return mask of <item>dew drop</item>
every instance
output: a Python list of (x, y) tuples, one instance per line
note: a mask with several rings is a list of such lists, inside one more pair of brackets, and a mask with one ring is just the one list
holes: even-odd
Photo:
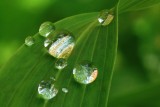
[(44, 42), (44, 47), (48, 47), (52, 42), (50, 39), (46, 39)]
[(53, 35), (54, 37), (55, 38), (51, 41), (53, 41), (48, 50), (49, 54), (53, 56), (53, 57), (60, 58), (65, 58), (69, 57), (69, 56), (71, 53), (75, 45), (75, 41), (73, 36), (72, 35), (72, 34), (67, 31), (63, 31), (59, 32)]
[(46, 81), (41, 81), (41, 82), (38, 87), (38, 92), (43, 98), (47, 100), (51, 99), (57, 95), (58, 91), (54, 86), (55, 85), (50, 82), (52, 81), (48, 81), (44, 82)]
[(62, 90), (64, 93), (68, 93), (68, 89), (66, 88), (62, 88)]
[(90, 62), (88, 61), (84, 61), (74, 67), (73, 71), (74, 79), (78, 82), (83, 84), (87, 84), (91, 83), (97, 78), (98, 72), (97, 68)]
[(113, 10), (102, 10), (104, 11), (100, 12), (100, 14), (98, 18), (99, 23), (104, 26), (109, 25), (112, 21), (114, 17), (113, 12)]
[(51, 32), (55, 31), (55, 27), (53, 23), (51, 22), (47, 22), (49, 21), (42, 23), (39, 29), (39, 34), (44, 37), (48, 37)]
[(32, 36), (28, 36), (25, 40), (25, 44), (28, 46), (32, 46), (35, 42), (35, 40)]
[(56, 81), (55, 77), (51, 77), (49, 78), (53, 81)]
[(55, 67), (60, 70), (64, 69), (67, 65), (67, 63), (66, 59), (60, 58), (56, 60), (58, 61), (55, 62)]

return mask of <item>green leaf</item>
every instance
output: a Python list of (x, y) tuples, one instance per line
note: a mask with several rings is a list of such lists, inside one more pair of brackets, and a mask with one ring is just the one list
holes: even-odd
[[(114, 20), (107, 26), (102, 26), (98, 23), (97, 18), (99, 13), (91, 13), (83, 14), (67, 18), (62, 20), (55, 23), (56, 29), (66, 29), (72, 32), (76, 39), (76, 45), (71, 55), (68, 60), (68, 66), (64, 70), (60, 71), (54, 68), (54, 64), (56, 59), (50, 56), (46, 51), (43, 46), (44, 38), (36, 34), (35, 38), (36, 40), (35, 44), (30, 47), (23, 45), (1, 70), (0, 73), (0, 86), (1, 90), (0, 95), (0, 103), (1, 107), (54, 107), (107, 107), (109, 93), (113, 71), (113, 68), (115, 60), (117, 49), (118, 32), (117, 27), (117, 5), (114, 11)], [(83, 60), (89, 60), (93, 62), (97, 66), (98, 70), (98, 76), (96, 80), (92, 83), (88, 85), (83, 85), (76, 82), (73, 78), (72, 72), (74, 65)], [(50, 78), (52, 76), (56, 78), (55, 86), (59, 91), (56, 97), (50, 100), (46, 104), (43, 99), (39, 98), (37, 92), (38, 85), (42, 80)], [(65, 87), (70, 91), (66, 94), (60, 90)]]
[(118, 10), (119, 8), (119, 13), (123, 13), (124, 12), (138, 10), (142, 9), (147, 8), (160, 3), (160, 0), (120, 0), (119, 6)]
[(159, 104), (160, 94), (160, 93), (158, 93), (160, 89), (160, 83), (148, 83), (133, 91), (127, 92), (127, 93), (123, 95), (119, 95), (114, 98), (111, 99), (109, 104), (110, 106), (111, 107), (118, 107), (120, 104), (121, 106), (128, 105), (126, 106), (133, 105), (131, 106), (138, 104), (142, 105), (140, 106), (150, 107), (154, 105), (155, 103)]

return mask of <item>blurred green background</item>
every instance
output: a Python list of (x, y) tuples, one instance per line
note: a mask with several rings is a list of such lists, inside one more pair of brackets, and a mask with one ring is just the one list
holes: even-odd
[[(116, 66), (111, 89), (110, 104), (111, 107), (139, 107), (143, 106), (148, 107), (160, 107), (160, 44), (160, 6), (158, 5), (151, 8), (139, 11), (130, 12), (124, 13), (119, 16), (119, 45)], [(45, 21), (50, 21), (54, 22), (66, 17), (82, 13), (99, 11), (109, 6), (108, 1), (106, 0), (100, 0), (104, 2), (103, 3), (96, 0), (68, 0), (70, 1), (62, 0), (14, 0), (8, 1), (4, 0), (0, 0), (0, 51), (0, 68), (9, 59), (24, 42), (25, 37), (34, 35), (38, 30), (40, 24)]]

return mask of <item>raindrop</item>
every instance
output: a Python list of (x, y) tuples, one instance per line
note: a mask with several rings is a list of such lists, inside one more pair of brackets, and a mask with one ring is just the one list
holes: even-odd
[(87, 84), (91, 83), (97, 78), (98, 72), (97, 68), (90, 62), (88, 61), (84, 61), (74, 67), (73, 71), (74, 79), (78, 82), (83, 84)]
[(68, 89), (66, 88), (62, 88), (62, 90), (64, 93), (68, 93)]
[(39, 29), (39, 34), (44, 37), (48, 37), (51, 32), (55, 31), (55, 27), (53, 23), (51, 22), (47, 22), (49, 21), (42, 23)]
[(52, 42), (50, 39), (46, 39), (44, 42), (44, 47), (48, 47)]
[(57, 95), (58, 91), (54, 86), (55, 85), (50, 82), (52, 81), (48, 81), (44, 82), (46, 81), (41, 81), (41, 82), (38, 87), (38, 92), (43, 98), (47, 100), (51, 99)]
[(113, 10), (102, 10), (104, 11), (100, 12), (100, 14), (98, 18), (99, 23), (104, 26), (109, 25), (112, 21), (114, 17), (113, 12)]
[(55, 77), (51, 77), (49, 78), (53, 81), (56, 81)]
[(52, 35), (54, 39), (53, 38), (52, 43), (48, 48), (48, 50), (49, 54), (53, 56), (53, 57), (60, 58), (65, 58), (69, 57), (69, 56), (71, 53), (75, 45), (75, 41), (73, 36), (72, 35), (72, 34), (67, 31), (62, 31), (57, 33), (56, 33), (53, 35)]
[(28, 36), (25, 40), (25, 44), (28, 46), (32, 46), (35, 42), (35, 40), (32, 36)]
[(64, 69), (67, 65), (67, 63), (66, 59), (60, 58), (56, 60), (58, 61), (55, 62), (55, 67), (60, 70)]

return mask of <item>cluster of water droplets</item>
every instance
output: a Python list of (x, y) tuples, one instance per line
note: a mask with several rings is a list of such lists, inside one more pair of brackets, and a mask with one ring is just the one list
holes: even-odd
[[(39, 29), (39, 34), (45, 38), (44, 43), (45, 44), (43, 44), (49, 54), (57, 59), (55, 62), (55, 68), (61, 71), (62, 70), (67, 66), (67, 59), (70, 55), (75, 45), (75, 39), (72, 34), (69, 31), (65, 30), (57, 30), (56, 28), (52, 22), (47, 21), (47, 22), (42, 23)], [(75, 66), (73, 69), (73, 76), (75, 80), (76, 81), (81, 84), (89, 84), (96, 80), (98, 74), (98, 70), (97, 67), (94, 66), (92, 62), (88, 61), (82, 61), (82, 62), (76, 65)], [(39, 95), (40, 95), (46, 100), (48, 100), (54, 98), (58, 93), (58, 89), (55, 87), (54, 82), (57, 80), (53, 77), (51, 77), (49, 81), (42, 81), (39, 83), (38, 90)], [(99, 23), (103, 26), (109, 25), (112, 21), (114, 17), (113, 12), (113, 10), (103, 10), (99, 15), (98, 19)], [(31, 46), (35, 43), (35, 39), (32, 37), (30, 36), (25, 39), (25, 43), (27, 46)], [(61, 90), (65, 93), (68, 93), (68, 89), (63, 87)]]
[[(38, 94), (43, 98), (46, 100), (48, 100), (54, 98), (58, 93), (58, 89), (54, 86), (54, 82), (56, 81), (54, 77), (50, 77), (50, 80), (46, 81), (44, 81), (44, 80), (39, 83), (38, 90)], [(66, 88), (62, 88), (62, 90), (61, 91), (66, 94), (67, 92), (68, 94), (68, 89)]]
[(75, 45), (75, 40), (73, 36), (69, 31), (65, 30), (56, 30), (56, 28), (53, 23), (49, 22), (45, 22), (43, 23), (42, 23), (39, 29), (39, 34), (44, 37), (45, 37), (44, 46), (47, 50), (50, 55), (56, 58), (68, 58), (72, 51)]
[[(56, 30), (56, 27), (50, 22), (43, 22), (45, 23), (41, 24), (39, 31), (39, 34), (44, 37), (45, 37), (44, 44), (44, 46), (49, 54), (57, 59), (55, 62), (55, 68), (61, 71), (62, 70), (67, 66), (67, 59), (70, 55), (75, 45), (75, 39), (71, 33), (69, 31), (65, 30)], [(73, 68), (73, 72), (74, 78), (77, 82), (83, 84), (87, 84), (91, 83), (96, 79), (98, 72), (97, 68), (90, 62), (88, 61), (83, 61), (83, 62), (78, 64)], [(56, 96), (58, 92), (58, 89), (55, 88), (54, 84), (49, 81), (47, 82), (42, 81), (39, 85), (38, 89), (38, 93), (43, 96), (44, 99), (50, 99)], [(62, 92), (67, 93), (68, 93), (68, 89), (66, 88), (62, 88)], [(55, 78), (51, 80), (57, 81), (55, 79)]]
[[(61, 30), (61, 31), (55, 33), (56, 28), (52, 22), (47, 21), (43, 23), (42, 23), (39, 29), (39, 34), (42, 36), (46, 38), (46, 40), (44, 42), (44, 47), (48, 47), (48, 50), (49, 54), (57, 58), (65, 58), (69, 56), (73, 49), (75, 44), (74, 37), (73, 38), (72, 34), (65, 30)], [(108, 9), (104, 10), (101, 11), (97, 19), (98, 19), (98, 21), (102, 26), (106, 26), (110, 24), (114, 18), (114, 8), (109, 10)], [(25, 39), (25, 44), (28, 46), (32, 46), (35, 42), (34, 38), (30, 36)], [(50, 36), (52, 39), (47, 38)]]
[[(69, 31), (65, 30), (56, 30), (56, 28), (52, 22), (47, 22), (49, 21), (42, 23), (39, 29), (39, 34), (45, 38), (44, 42), (44, 46), (47, 50), (48, 53), (52, 56), (58, 59), (55, 62), (55, 68), (59, 70), (60, 70), (64, 69), (67, 65), (67, 59), (70, 55), (75, 45), (75, 40), (73, 36)], [(57, 95), (58, 91), (59, 90), (55, 88), (54, 83), (49, 82), (51, 81), (45, 81), (47, 82), (42, 81), (39, 85), (38, 89), (38, 93), (45, 99), (47, 100), (53, 98)], [(62, 88), (62, 92), (67, 93), (68, 93), (68, 89), (66, 88)], [(56, 78), (51, 77), (50, 79), (54, 81), (56, 81)]]

